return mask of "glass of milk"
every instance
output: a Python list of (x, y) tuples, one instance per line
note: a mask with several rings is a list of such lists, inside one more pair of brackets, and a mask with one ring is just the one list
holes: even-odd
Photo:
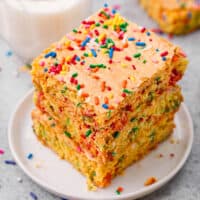
[(40, 53), (43, 49), (47, 47), (53, 42), (58, 40), (66, 33), (77, 27), (84, 18), (90, 15), (91, 7), (92, 0), (4, 0), (2, 1), (0, 0), (0, 34), (11, 46), (16, 53), (25, 61), (29, 61)]

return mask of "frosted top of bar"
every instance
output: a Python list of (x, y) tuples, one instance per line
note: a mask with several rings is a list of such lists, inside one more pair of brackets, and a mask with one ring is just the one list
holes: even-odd
[(125, 98), (137, 90), (140, 85), (147, 79), (152, 77), (156, 72), (172, 62), (177, 47), (143, 27), (141, 27), (123, 18), (111, 8), (106, 7), (82, 22), (81, 26), (65, 36), (58, 42), (54, 44), (36, 59), (33, 63), (33, 69), (32, 73), (39, 72), (46, 73), (62, 82), (64, 87), (74, 91), (86, 102), (94, 107), (96, 111), (103, 113), (116, 108)]

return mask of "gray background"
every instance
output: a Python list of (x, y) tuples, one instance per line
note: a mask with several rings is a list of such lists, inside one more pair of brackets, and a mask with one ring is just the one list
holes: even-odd
[[(5, 149), (5, 154), (0, 156), (0, 200), (27, 200), (31, 199), (28, 193), (32, 191), (37, 194), (39, 200), (54, 200), (61, 199), (47, 192), (31, 181), (22, 171), (18, 166), (9, 166), (3, 163), (5, 159), (13, 159), (8, 146), (7, 133), (8, 120), (18, 100), (32, 87), (31, 80), (28, 74), (21, 71), (18, 67), (22, 65), (22, 63), (14, 53), (12, 56), (6, 56), (6, 52), (10, 50), (10, 47), (2, 40), (0, 40), (0, 148)], [(184, 49), (188, 56), (190, 61), (189, 67), (184, 78), (181, 82), (185, 99), (185, 102), (189, 109), (194, 123), (194, 130), (195, 134), (194, 139), (194, 143), (190, 157), (184, 167), (176, 177), (161, 189), (142, 199), (143, 200), (196, 200), (200, 199), (200, 137), (199, 133), (200, 127), (200, 49), (200, 31), (197, 31), (186, 36), (174, 37), (171, 41), (178, 45), (179, 45)], [(136, 0), (124, 0), (118, 1), (106, 1), (111, 4), (121, 4), (122, 6), (121, 13), (128, 18), (144, 26), (151, 28), (157, 25), (150, 19), (147, 16), (144, 12), (138, 5)], [(97, 0), (93, 0), (93, 10), (103, 5), (103, 1)], [(17, 180), (20, 177), (24, 181), (20, 184)]]

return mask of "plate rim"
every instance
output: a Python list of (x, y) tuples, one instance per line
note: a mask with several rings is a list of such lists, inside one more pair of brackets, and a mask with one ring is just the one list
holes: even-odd
[[(190, 135), (186, 151), (180, 161), (172, 171), (164, 177), (154, 184), (147, 187), (143, 188), (140, 189), (135, 192), (129, 192), (125, 194), (122, 193), (120, 196), (115, 196), (105, 197), (104, 200), (116, 200), (132, 198), (139, 198), (143, 196), (145, 196), (157, 190), (167, 183), (168, 182), (181, 170), (188, 158), (190, 154), (192, 147), (194, 137), (194, 133), (193, 124), (192, 118), (188, 109), (184, 102), (182, 102), (181, 106), (187, 118), (189, 130), (190, 130)], [(63, 194), (56, 191), (56, 189), (50, 186), (31, 173), (24, 165), (21, 161), (14, 148), (14, 146), (12, 142), (12, 138), (13, 126), (16, 116), (17, 118), (17, 113), (20, 109), (24, 102), (28, 99), (30, 95), (33, 95), (34, 88), (32, 88), (20, 99), (13, 110), (8, 123), (8, 127), (7, 131), (8, 135), (8, 142), (10, 150), (14, 159), (26, 175), (37, 184), (46, 190), (58, 196), (64, 197), (70, 199), (75, 199), (73, 198), (84, 200), (100, 200), (102, 199), (97, 197), (91, 198), (86, 197), (88, 196), (81, 196), (77, 194), (74, 196)]]

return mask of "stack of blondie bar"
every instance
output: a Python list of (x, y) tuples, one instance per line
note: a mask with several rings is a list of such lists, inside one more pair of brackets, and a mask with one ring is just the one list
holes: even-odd
[(34, 97), (35, 107), (32, 112), (33, 126), (35, 133), (40, 141), (57, 153), (60, 157), (67, 160), (78, 170), (87, 177), (88, 184), (90, 189), (107, 186), (115, 176), (123, 172), (127, 166), (140, 159), (164, 140), (173, 132), (174, 124), (174, 115), (178, 110), (183, 99), (177, 81), (181, 79), (186, 68), (187, 62), (185, 54), (177, 47), (146, 29), (121, 17), (114, 9), (105, 7), (81, 23), (80, 27), (67, 34), (59, 41), (53, 44), (32, 62), (32, 78), (35, 88)]

